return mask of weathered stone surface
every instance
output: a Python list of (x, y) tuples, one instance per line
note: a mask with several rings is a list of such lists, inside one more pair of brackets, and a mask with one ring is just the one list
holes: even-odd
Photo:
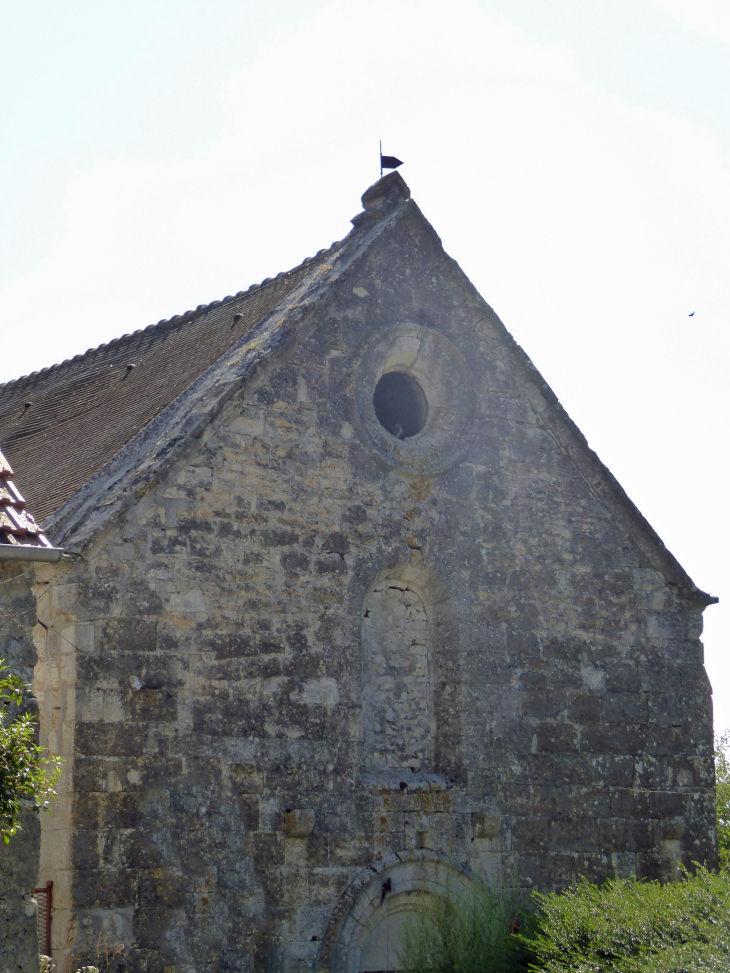
[[(36, 814), (27, 811), (22, 820), (22, 828), (7, 845), (0, 841), (0, 969), (9, 973), (37, 973), (39, 968), (36, 908), (33, 891), (37, 884), (40, 848), (40, 823)], [(28, 684), (32, 683), (36, 654), (31, 632), (36, 621), (36, 607), (32, 584), (33, 565), (25, 562), (0, 562), (0, 655), (11, 672)], [(23, 705), (30, 713), (37, 713), (37, 703), (29, 695)]]
[[(380, 907), (402, 879), (415, 892), (472, 870), (497, 880), (514, 867), (527, 888), (559, 888), (582, 874), (598, 879), (613, 871), (672, 877), (679, 863), (714, 860), (711, 700), (698, 640), (703, 603), (591, 455), (498, 320), (461, 275), (413, 204), (398, 203), (376, 238), (324, 290), (256, 378), (229, 399), (160, 478), (149, 482), (86, 548), (83, 561), (38, 569), (51, 594), (40, 603), (50, 634), (44, 646), (43, 712), (71, 748), (75, 789), (49, 842), (67, 838), (57, 874), (66, 876), (67, 920), (58, 958), (92, 959), (96, 941), (123, 942), (128, 971), (316, 970), (366, 946), (377, 956), (382, 934), (353, 945), (350, 910), (360, 901), (375, 929)], [(380, 371), (390, 367), (414, 370), (440, 428), (401, 440), (366, 415)], [(367, 909), (358, 896), (383, 872)]]
[[(287, 837), (296, 838), (302, 838), (309, 837), (312, 833), (314, 829), (315, 819), (315, 812), (311, 809), (292, 809), (285, 811), (284, 832)], [(255, 826), (252, 830), (256, 830)]]

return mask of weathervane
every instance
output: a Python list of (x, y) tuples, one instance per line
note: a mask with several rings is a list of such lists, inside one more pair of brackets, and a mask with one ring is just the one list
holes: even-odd
[(380, 141), (380, 175), (382, 179), (383, 169), (395, 169), (402, 165), (402, 161), (393, 156), (384, 156), (382, 153), (382, 141)]

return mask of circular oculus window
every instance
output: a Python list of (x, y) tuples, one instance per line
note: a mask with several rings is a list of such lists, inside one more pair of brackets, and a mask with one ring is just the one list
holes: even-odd
[(406, 372), (394, 370), (383, 374), (376, 384), (373, 395), (373, 405), (377, 419), (382, 427), (398, 439), (407, 439), (417, 435), (424, 429), (428, 415), (428, 402), (425, 394), (416, 378)]
[(379, 465), (420, 475), (435, 474), (456, 465), (465, 455), (471, 438), (476, 402), (473, 378), (465, 359), (451, 342), (435, 329), (407, 324), (398, 326), (376, 337), (363, 351), (355, 366), (353, 425), (358, 436)]

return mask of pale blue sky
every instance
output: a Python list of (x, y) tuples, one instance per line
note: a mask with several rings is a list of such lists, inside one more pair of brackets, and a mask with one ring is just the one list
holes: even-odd
[(231, 293), (295, 264), (346, 233), (362, 192), (377, 176), (377, 141), (406, 161), (401, 172), (447, 247), (535, 362), (592, 445), (698, 584), (724, 600), (707, 611), (706, 646), (720, 729), (730, 726), (730, 613), (727, 432), (730, 355), (730, 5), (724, 0), (280, 0), (264, 3), (227, 0), (37, 0), (23, 5), (0, 0), (0, 325), (4, 340), (0, 382), (51, 364), (111, 338)]
[[(3, 277), (26, 269), (51, 242), (62, 218), (59, 202), (66, 180), (77, 165), (122, 153), (165, 159), (189, 152), (191, 145), (212, 140), (228, 118), (219, 93), (230, 71), (252, 59), (261, 45), (326, 5), (322, 0), (89, 0), (60, 4), (52, 0), (18, 4), (2, 0), (3, 30), (0, 36), (0, 128), (3, 148), (0, 154), (0, 264)], [(567, 48), (580, 74), (631, 103), (680, 115), (711, 129), (730, 154), (730, 59), (727, 45), (690, 32), (647, 0), (491, 0), (486, 6), (501, 12), (537, 41)]]
[(727, 44), (688, 31), (656, 6), (644, 0), (494, 0), (492, 5), (518, 24), (531, 36), (541, 41), (569, 47), (581, 74), (620, 97), (646, 107), (684, 115), (699, 124), (711, 126), (725, 141), (724, 150), (730, 150), (730, 61)]
[(0, 112), (2, 194), (0, 198), (0, 257), (3, 277), (26, 268), (48, 247), (62, 220), (60, 201), (65, 185), (76, 166), (121, 154), (163, 159), (179, 155), (215, 137), (228, 116), (219, 91), (231, 70), (253, 56), (263, 42), (276, 34), (282, 19), (301, 17), (323, 5), (316, 0), (267, 3), (243, 0), (81, 0), (60, 4), (54, 0), (19, 4), (2, 1), (3, 30), (0, 34)]

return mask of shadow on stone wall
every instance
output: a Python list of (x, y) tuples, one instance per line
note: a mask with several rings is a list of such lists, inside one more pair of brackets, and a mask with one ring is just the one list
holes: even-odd
[[(7, 845), (0, 840), (0, 970), (4, 973), (39, 973), (36, 907), (32, 894), (38, 878), (40, 846), (40, 823), (37, 814), (29, 812), (24, 815), (22, 827)], [(32, 588), (33, 568), (26, 563), (0, 563), (0, 657), (15, 675), (30, 686), (37, 653), (31, 635), (36, 619), (35, 597)], [(28, 697), (25, 708), (37, 712), (35, 698)]]

